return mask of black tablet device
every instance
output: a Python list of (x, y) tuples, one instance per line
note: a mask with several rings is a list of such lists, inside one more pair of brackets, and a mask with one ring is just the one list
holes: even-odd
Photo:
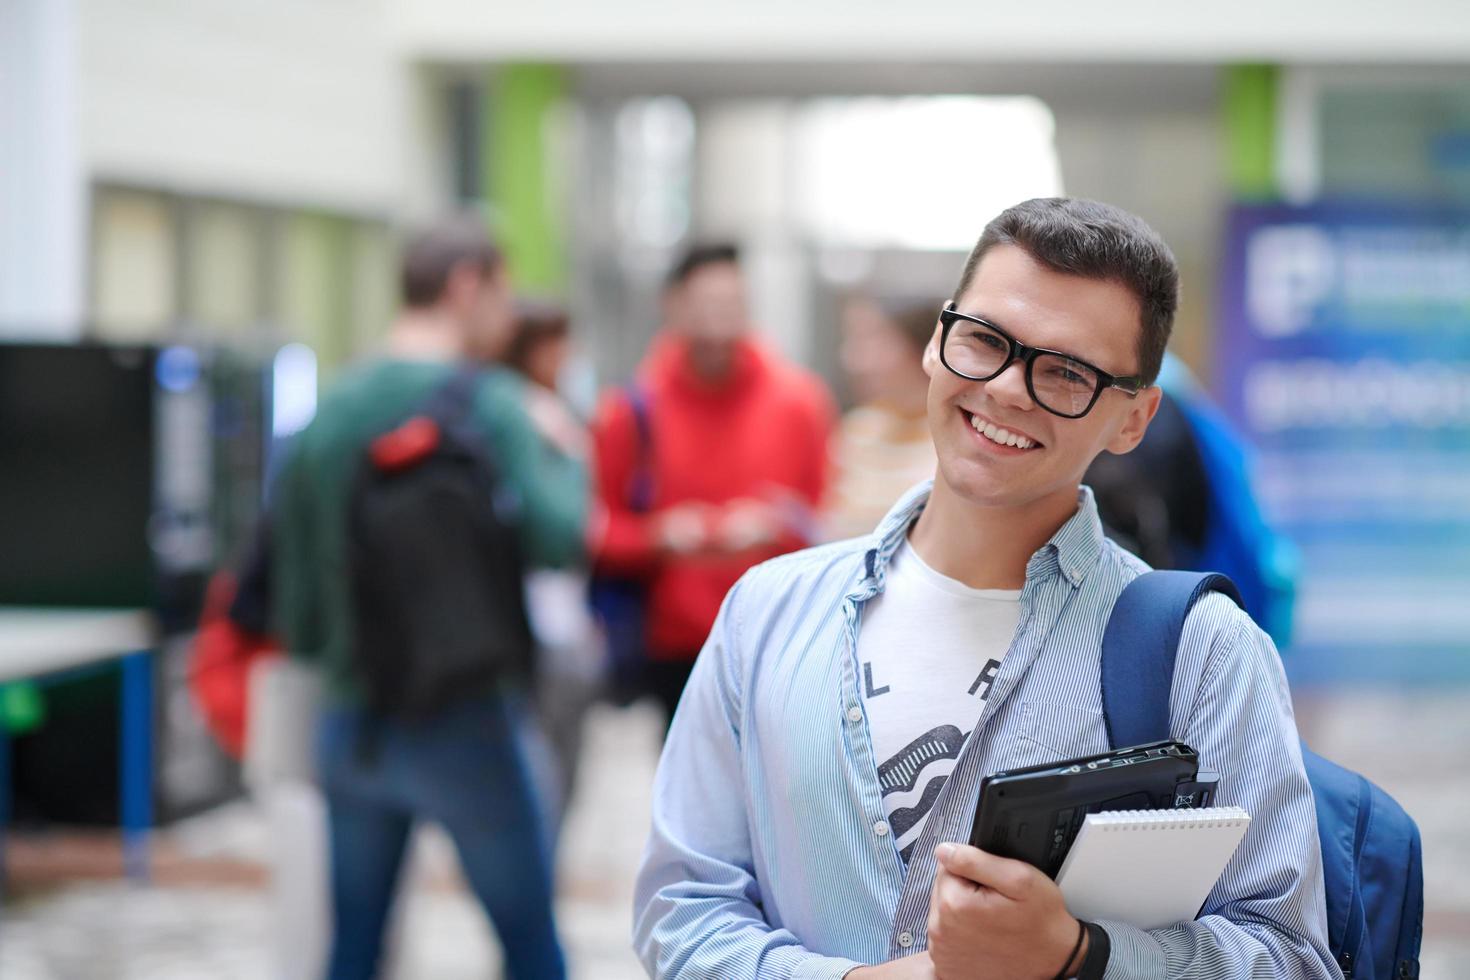
[(1203, 807), (1210, 804), (1216, 779), (1212, 773), (1200, 774), (1198, 756), (1192, 748), (1178, 741), (1163, 741), (1091, 756), (996, 773), (983, 780), (970, 843), (993, 854), (1027, 861), (1054, 878), (1087, 814), (1101, 811)]

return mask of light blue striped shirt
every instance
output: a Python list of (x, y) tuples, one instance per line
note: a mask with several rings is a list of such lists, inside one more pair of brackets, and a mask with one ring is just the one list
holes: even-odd
[[(872, 536), (783, 556), (751, 570), (729, 593), (676, 712), (656, 778), (652, 827), (636, 886), (634, 942), (650, 975), (665, 978), (836, 980), (855, 967), (923, 950), (935, 843), (967, 840), (982, 776), (995, 771), (1105, 751), (1109, 747), (1100, 705), (1099, 652), (1107, 615), (1124, 586), (1147, 567), (1104, 537), (1090, 490), (1081, 490), (1078, 511), (1027, 564), (1020, 625), (980, 716), (906, 866), (888, 829), (854, 656), (864, 603), (882, 591), (888, 560), (929, 497), (926, 483), (900, 501)], [(1202, 767), (1221, 773), (1215, 805), (1244, 807), (1253, 817), (1249, 830), (1196, 920), (1150, 931), (1104, 921), (1112, 946), (1106, 978), (1340, 977), (1328, 946), (1315, 815), (1280, 660), (1269, 638), (1226, 598), (1212, 594), (1198, 604), (1184, 625), (1171, 698), (1172, 735), (1198, 750)]]

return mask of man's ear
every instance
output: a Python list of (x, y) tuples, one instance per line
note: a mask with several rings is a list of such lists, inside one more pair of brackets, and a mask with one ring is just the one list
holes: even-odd
[(942, 366), (939, 355), (939, 347), (942, 330), (941, 326), (936, 325), (935, 330), (924, 349), (921, 363), (926, 376), (932, 378)]
[(1155, 384), (1141, 390), (1132, 401), (1123, 426), (1113, 437), (1106, 446), (1107, 451), (1117, 454), (1127, 453), (1136, 447), (1143, 438), (1149, 424), (1159, 408), (1162, 396), (1162, 389)]
[(452, 309), (461, 310), (469, 309), (474, 306), (487, 275), (483, 267), (470, 260), (464, 260), (453, 264), (446, 277), (442, 297)]

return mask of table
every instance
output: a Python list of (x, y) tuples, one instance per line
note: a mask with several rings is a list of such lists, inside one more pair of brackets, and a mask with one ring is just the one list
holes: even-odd
[[(127, 609), (40, 608), (0, 606), (0, 683), (21, 680), (52, 681), (119, 660), (121, 669), (121, 712), (119, 749), (120, 815), (126, 873), (134, 879), (146, 880), (149, 866), (148, 835), (153, 822), (153, 675), (152, 652), (156, 644), (156, 623), (147, 610)], [(3, 833), (9, 817), (10, 776), (8, 734), (0, 727), (0, 882), (3, 882)]]

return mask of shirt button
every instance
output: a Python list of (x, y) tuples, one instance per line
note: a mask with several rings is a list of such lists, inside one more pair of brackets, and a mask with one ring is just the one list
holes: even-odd
[(900, 946), (906, 949), (912, 947), (914, 940), (912, 934), (908, 931), (902, 931), (898, 937), (898, 942)]
[(847, 717), (850, 722), (856, 723), (861, 721), (863, 717), (862, 709), (858, 706), (854, 705), (847, 710)]
[(876, 822), (873, 826), (874, 833), (879, 837), (886, 837), (889, 832), (889, 825), (884, 821), (881, 820)]

